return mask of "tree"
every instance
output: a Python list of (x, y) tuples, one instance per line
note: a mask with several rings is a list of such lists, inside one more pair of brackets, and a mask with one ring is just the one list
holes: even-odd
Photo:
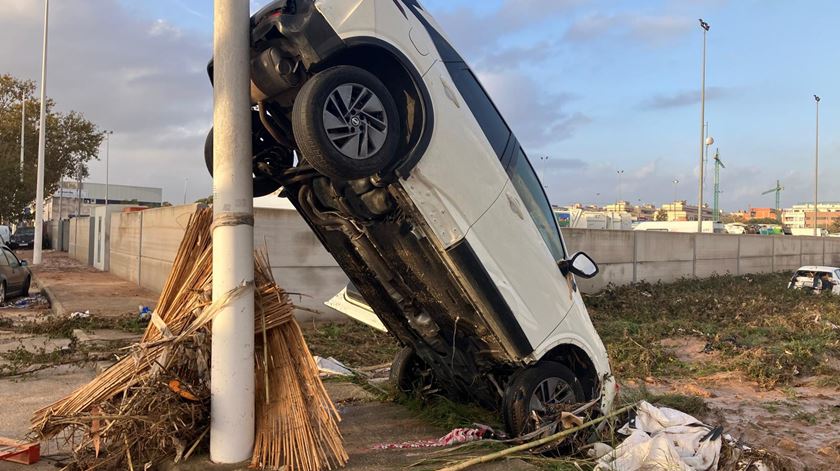
[(834, 234), (839, 233), (840, 233), (840, 219), (834, 219), (832, 223), (829, 228), (829, 232)]
[(746, 224), (753, 225), (776, 225), (781, 224), (779, 220), (775, 218), (753, 218), (745, 222)]
[(195, 203), (202, 204), (210, 206), (212, 206), (213, 202), (213, 196), (212, 194), (208, 196), (209, 197), (199, 199), (195, 201)]
[[(24, 208), (35, 200), (36, 190), (40, 103), (35, 96), (35, 83), (30, 80), (21, 80), (9, 75), (0, 75), (0, 224), (24, 219)], [(49, 98), (46, 103), (46, 133), (44, 181), (45, 197), (54, 192), (61, 178), (70, 176), (84, 178), (88, 176), (87, 162), (98, 157), (98, 150), (104, 136), (102, 131), (80, 113), (73, 111), (62, 113), (54, 111), (54, 102)], [(24, 133), (24, 164), (21, 176), (20, 161), (21, 97), (26, 97)]]
[(662, 209), (661, 209), (656, 213), (655, 220), (658, 221), (668, 221), (668, 215), (666, 211)]

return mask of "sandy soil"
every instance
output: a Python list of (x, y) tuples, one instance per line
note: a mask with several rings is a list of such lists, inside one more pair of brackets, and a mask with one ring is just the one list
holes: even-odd
[[(816, 386), (816, 378), (803, 378), (790, 388), (763, 389), (755, 382), (747, 380), (735, 373), (720, 373), (709, 376), (691, 379), (649, 379), (648, 388), (657, 393), (670, 392), (703, 397), (712, 411), (710, 416), (703, 419), (711, 423), (724, 425), (728, 433), (755, 448), (771, 451), (789, 460), (792, 469), (836, 469), (840, 464), (840, 394), (837, 388)], [(663, 344), (673, 351), (681, 360), (688, 362), (714, 362), (715, 354), (704, 353), (705, 340), (689, 337), (667, 339)]]

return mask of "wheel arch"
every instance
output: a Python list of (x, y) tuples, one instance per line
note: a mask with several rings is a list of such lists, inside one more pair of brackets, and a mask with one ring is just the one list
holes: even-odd
[(555, 346), (543, 355), (540, 361), (553, 361), (562, 364), (571, 370), (581, 383), (587, 400), (592, 400), (599, 396), (600, 390), (600, 376), (597, 367), (589, 354), (581, 347), (572, 343), (562, 343)]
[(312, 68), (310, 72), (316, 72), (338, 65), (353, 65), (367, 70), (380, 78), (396, 101), (404, 120), (404, 128), (406, 132), (397, 154), (402, 156), (387, 168), (383, 175), (394, 173), (400, 177), (407, 178), (428, 147), (434, 125), (434, 115), (431, 98), (422, 76), (408, 58), (394, 46), (383, 40), (371, 37), (354, 37), (345, 39), (346, 46)]

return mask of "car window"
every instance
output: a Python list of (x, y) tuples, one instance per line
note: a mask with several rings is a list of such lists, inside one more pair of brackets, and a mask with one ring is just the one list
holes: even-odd
[(2, 251), (7, 261), (8, 266), (15, 267), (19, 266), (20, 264), (19, 260), (17, 258), (12, 252), (7, 249), (3, 248)]
[(25, 228), (20, 228), (15, 231), (15, 235), (30, 235), (34, 234), (34, 228), (27, 227)]
[(510, 130), (499, 112), (481, 85), (466, 64), (462, 62), (446, 63), (448, 70), (457, 88), (481, 127), (497, 156), (501, 159), (511, 134)]
[(531, 217), (554, 258), (558, 261), (565, 259), (565, 253), (553, 212), (540, 182), (530, 163), (521, 148), (517, 147), (509, 172), (511, 182), (525, 205)]
[(840, 280), (840, 270), (836, 270), (835, 273), (835, 278), (839, 280)]
[(9, 260), (6, 257), (6, 249), (0, 249), (0, 266), (10, 266)]

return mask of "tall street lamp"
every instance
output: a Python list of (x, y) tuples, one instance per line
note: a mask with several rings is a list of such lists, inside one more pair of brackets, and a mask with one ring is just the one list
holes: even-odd
[(48, 20), (49, 4), (49, 0), (45, 0), (44, 7), (44, 20), (43, 39), (41, 83), (40, 96), (40, 115), (38, 161), (36, 187), (35, 236), (33, 254), (33, 264), (40, 264), (42, 260), (43, 224), (44, 198), (45, 147), (46, 129), (46, 92), (47, 58)]
[(703, 196), (704, 166), (705, 125), (705, 89), (706, 67), (706, 56), (707, 34), (711, 26), (702, 19), (699, 19), (700, 25), (703, 30), (702, 76), (701, 83), (701, 104), (700, 127), (700, 154), (699, 158), (700, 162), (699, 192), (697, 217), (698, 221), (698, 232), (702, 232), (702, 218)]
[(105, 205), (108, 206), (109, 204), (109, 158), (110, 136), (114, 133), (113, 129), (104, 131), (106, 143), (106, 186)]
[(24, 163), (25, 135), (25, 118), (26, 96), (25, 92), (22, 92), (21, 101), (21, 123), (20, 146), (20, 182), (23, 183), (24, 181)]
[(617, 170), (616, 172), (618, 176), (618, 199), (616, 203), (616, 210), (617, 212), (621, 201), (622, 179), (622, 175), (624, 174), (624, 170)]
[(819, 177), (819, 105), (821, 98), (814, 94), (816, 109), (816, 125), (815, 148), (815, 173), (814, 214), (813, 218), (814, 230), (814, 236), (818, 236), (818, 199)]
[(673, 182), (674, 188), (674, 197), (671, 207), (672, 205), (672, 221), (676, 221), (676, 213), (677, 191), (677, 185), (679, 184), (679, 180), (674, 178)]

